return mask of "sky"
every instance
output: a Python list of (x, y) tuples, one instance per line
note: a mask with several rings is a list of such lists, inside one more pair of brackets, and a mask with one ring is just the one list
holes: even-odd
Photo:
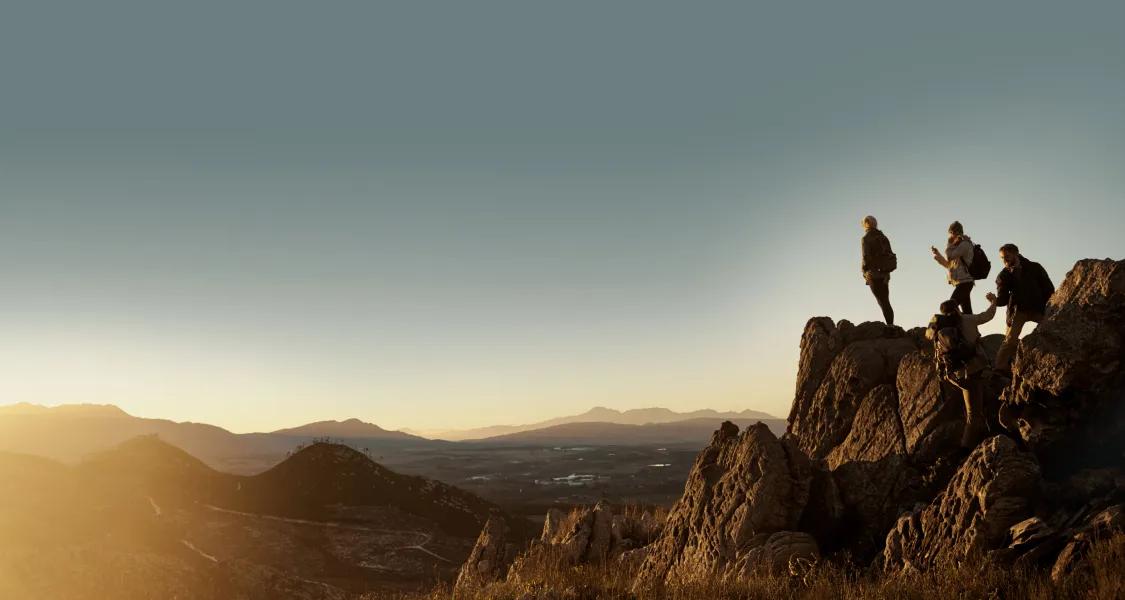
[[(531, 422), (591, 408), (754, 409), (786, 416), (793, 396), (801, 330), (813, 315), (861, 322), (881, 317), (859, 271), (860, 218), (875, 214), (899, 257), (890, 292), (899, 325), (921, 327), (952, 290), (929, 253), (955, 219), (994, 256), (1001, 243), (1014, 242), (1058, 283), (1080, 257), (1125, 259), (1125, 4), (1118, 2), (775, 3), (677, 2), (306, 2), (246, 0), (178, 2), (7, 2), (0, 23), (0, 324), (0, 403), (112, 403), (141, 416), (213, 423), (240, 432), (270, 430), (316, 420), (356, 417), (391, 428), (442, 429)], [(992, 284), (982, 280), (972, 296), (977, 307)], [(1002, 332), (1001, 315), (984, 332)]]

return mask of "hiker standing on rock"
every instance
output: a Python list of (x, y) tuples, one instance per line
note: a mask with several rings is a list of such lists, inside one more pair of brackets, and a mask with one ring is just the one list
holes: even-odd
[(894, 312), (889, 300), (889, 283), (890, 273), (897, 268), (897, 258), (891, 248), (889, 240), (877, 227), (877, 220), (871, 215), (862, 218), (861, 224), (865, 231), (861, 244), (861, 269), (866, 283), (870, 288), (880, 307), (887, 325), (894, 325)]
[(987, 425), (983, 414), (985, 370), (989, 364), (980, 342), (979, 326), (991, 320), (995, 314), (997, 303), (997, 296), (989, 292), (986, 297), (990, 304), (988, 309), (978, 314), (966, 314), (960, 311), (958, 300), (947, 300), (940, 305), (940, 314), (934, 315), (926, 331), (926, 337), (934, 342), (934, 359), (938, 375), (962, 390), (966, 415), (966, 421), (960, 444), (963, 449), (973, 449), (987, 435)]
[[(964, 233), (962, 225), (958, 220), (949, 225), (947, 245), (944, 255), (936, 247), (930, 246), (934, 260), (947, 269), (947, 281), (955, 287), (950, 299), (956, 301), (964, 314), (972, 314), (972, 310), (970, 294), (976, 279), (987, 277), (988, 264), (986, 255)], [(972, 269), (972, 264), (983, 256), (983, 263), (977, 267), (983, 269), (983, 275), (973, 273), (979, 269)]]
[(1044, 318), (1048, 302), (1055, 289), (1046, 271), (1040, 264), (1024, 258), (1015, 244), (1009, 243), (1000, 248), (1000, 255), (1005, 268), (1001, 270), (996, 279), (999, 306), (1007, 306), (1007, 328), (1004, 340), (996, 356), (996, 369), (1000, 371), (1010, 371), (1012, 359), (1015, 353), (1022, 330), (1025, 324), (1030, 321), (1038, 323)]

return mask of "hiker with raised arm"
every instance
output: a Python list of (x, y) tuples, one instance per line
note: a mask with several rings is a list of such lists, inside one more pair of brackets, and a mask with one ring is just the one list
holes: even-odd
[(946, 300), (940, 306), (940, 313), (933, 316), (926, 330), (926, 337), (934, 342), (933, 354), (938, 376), (961, 389), (965, 406), (966, 420), (960, 443), (962, 449), (972, 449), (986, 436), (988, 428), (983, 412), (984, 396), (984, 376), (989, 363), (982, 347), (979, 326), (989, 321), (995, 316), (997, 295), (990, 293), (985, 296), (990, 304), (988, 309), (978, 314), (967, 314), (960, 311), (957, 300)]
[(955, 287), (950, 299), (956, 301), (962, 313), (971, 315), (972, 311), (970, 294), (976, 279), (982, 279), (987, 277), (990, 266), (987, 256), (982, 249), (965, 234), (962, 224), (958, 221), (953, 221), (947, 231), (948, 235), (947, 244), (944, 254), (935, 247), (931, 246), (931, 250), (934, 260), (947, 270), (947, 281)]
[(861, 269), (865, 282), (869, 286), (881, 309), (887, 325), (894, 325), (894, 312), (889, 300), (889, 285), (890, 273), (897, 268), (897, 259), (885, 234), (878, 229), (876, 218), (869, 215), (862, 219), (861, 224), (865, 231), (861, 241)]
[(996, 278), (998, 305), (1007, 307), (1006, 323), (1007, 327), (1004, 340), (996, 356), (995, 364), (998, 371), (1010, 372), (1011, 365), (1024, 325), (1028, 322), (1040, 323), (1045, 316), (1048, 302), (1055, 289), (1053, 284), (1044, 268), (1038, 263), (1029, 260), (1022, 256), (1015, 244), (1009, 243), (1000, 247), (1000, 256), (1004, 266)]

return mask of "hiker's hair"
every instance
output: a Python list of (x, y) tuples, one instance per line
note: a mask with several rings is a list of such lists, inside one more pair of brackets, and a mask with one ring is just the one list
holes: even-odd
[(959, 221), (955, 221), (949, 225), (948, 232), (957, 235), (964, 235), (964, 230), (962, 225)]
[(1019, 254), (1019, 250), (1015, 243), (1006, 243), (1000, 247), (1000, 251), (1010, 253)]
[(861, 220), (861, 224), (866, 227), (877, 228), (878, 224), (876, 219), (874, 216), (868, 215)]
[(941, 314), (948, 316), (958, 315), (958, 309), (959, 305), (958, 301), (950, 299), (942, 302), (939, 308)]

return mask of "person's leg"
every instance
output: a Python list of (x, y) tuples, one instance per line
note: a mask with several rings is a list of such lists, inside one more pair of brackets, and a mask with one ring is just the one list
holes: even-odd
[(962, 448), (972, 449), (983, 440), (987, 433), (987, 426), (983, 412), (983, 381), (978, 374), (971, 377), (962, 390), (966, 416), (966, 421), (960, 444)]
[(958, 284), (949, 298), (957, 302), (962, 312), (966, 314), (972, 314), (971, 297), (971, 291), (975, 284), (972, 281)]
[(889, 280), (885, 279), (873, 279), (870, 285), (871, 290), (877, 301), (882, 311), (886, 325), (894, 325), (894, 313), (889, 301)]
[(1010, 371), (1011, 361), (1014, 356), (1023, 327), (1027, 321), (1027, 317), (1019, 312), (1013, 315), (1011, 324), (1007, 328), (1004, 339), (997, 353), (995, 361), (995, 368), (1000, 371)]

